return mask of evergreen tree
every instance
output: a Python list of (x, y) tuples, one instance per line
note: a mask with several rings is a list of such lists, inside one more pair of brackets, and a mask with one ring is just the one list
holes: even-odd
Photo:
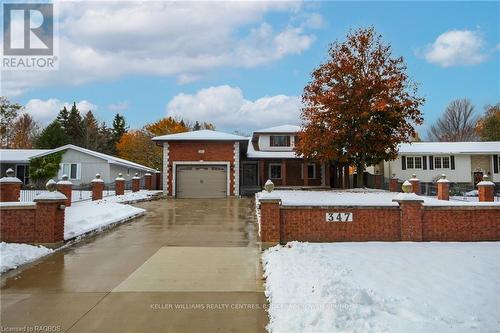
[(100, 145), (99, 151), (103, 153), (112, 155), (116, 155), (116, 144), (114, 141), (114, 136), (113, 129), (107, 127), (106, 123), (102, 122), (98, 129), (98, 134)]
[(82, 120), (83, 124), (83, 129), (84, 133), (82, 143), (82, 147), (89, 149), (98, 151), (101, 147), (102, 143), (102, 139), (100, 138), (99, 125), (97, 120), (90, 109), (85, 115)]
[(51, 149), (59, 147), (64, 145), (70, 143), (70, 138), (65, 132), (60, 123), (56, 119), (44, 129), (35, 141), (35, 147), (41, 149)]
[(121, 114), (117, 113), (114, 118), (113, 123), (112, 134), (113, 138), (112, 138), (115, 145), (127, 131), (128, 129), (128, 125), (127, 127), (125, 119)]
[(58, 120), (58, 121), (64, 130), (65, 129), (68, 127), (69, 121), (69, 112), (66, 107), (65, 105), (63, 108), (64, 109), (61, 109), (56, 119)]
[(199, 122), (197, 121), (196, 121), (193, 127), (193, 131), (196, 131), (201, 129), (201, 126)]
[(64, 128), (67, 136), (71, 138), (72, 144), (79, 146), (83, 146), (84, 136), (84, 127), (83, 123), (82, 118), (79, 111), (76, 106), (76, 103), (74, 103), (69, 113), (68, 118), (68, 124)]

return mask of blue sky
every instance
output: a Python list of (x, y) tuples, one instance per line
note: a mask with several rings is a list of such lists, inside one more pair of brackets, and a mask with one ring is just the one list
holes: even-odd
[[(110, 121), (116, 112), (123, 113), (132, 127), (138, 127), (167, 115), (180, 116), (188, 120), (213, 121), (218, 129), (249, 131), (282, 123), (298, 122), (298, 100), (312, 70), (326, 58), (329, 43), (344, 38), (349, 29), (373, 25), (392, 46), (394, 56), (404, 56), (411, 77), (420, 84), (420, 93), (427, 101), (423, 108), (425, 124), (419, 131), (425, 134), (425, 126), (433, 122), (452, 99), (467, 96), (481, 113), (484, 105), (500, 102), (500, 3), (496, 2), (372, 2), (254, 3), (183, 4), (179, 6), (171, 3), (109, 3), (105, 5), (89, 2), (77, 7), (72, 3), (61, 3), (59, 13), (60, 69), (51, 73), (2, 73), (3, 94), (27, 106), (28, 111), (46, 123), (63, 104), (77, 101), (83, 110), (91, 108), (101, 120)], [(105, 19), (94, 14), (99, 11)]]

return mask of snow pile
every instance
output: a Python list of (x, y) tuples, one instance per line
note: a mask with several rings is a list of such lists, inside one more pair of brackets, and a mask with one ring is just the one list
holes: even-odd
[[(262, 192), (256, 193), (256, 200), (264, 198), (268, 195), (272, 195), (281, 199), (283, 206), (382, 206), (386, 207), (394, 206), (398, 206), (398, 203), (393, 201), (400, 193), (379, 190), (361, 189), (354, 189), (352, 190), (307, 191), (303, 190), (275, 190), (270, 193)], [(419, 196), (425, 206), (500, 206), (500, 202), (479, 202), (452, 200), (448, 201), (444, 200), (439, 200), (435, 197), (423, 196)]]
[(26, 244), (10, 243), (0, 242), (0, 274), (8, 270), (17, 268), (18, 266), (35, 260), (41, 257), (53, 252), (53, 250), (47, 248), (42, 246), (35, 246)]
[(137, 192), (130, 192), (126, 193), (123, 195), (115, 196), (111, 196), (103, 198), (101, 201), (106, 202), (112, 202), (116, 203), (131, 202), (144, 200), (152, 197), (153, 196), (158, 195), (162, 193), (162, 191), (141, 190)]
[(316, 244), (293, 242), (284, 247), (279, 246), (268, 249), (263, 255), (266, 283), (266, 295), (270, 302), (268, 331), (273, 332), (396, 332), (481, 332), (497, 330), (500, 286), (500, 243), (383, 243), (377, 242)]
[(125, 221), (144, 214), (146, 210), (139, 208), (113, 202), (108, 202), (104, 199), (99, 201), (77, 203), (71, 206), (66, 208), (65, 217), (65, 225), (64, 236), (65, 240), (71, 239), (91, 231), (97, 230), (101, 230), (112, 224)]

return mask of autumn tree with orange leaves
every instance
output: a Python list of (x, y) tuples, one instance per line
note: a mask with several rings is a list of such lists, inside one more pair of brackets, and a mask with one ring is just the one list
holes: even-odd
[(161, 168), (162, 162), (162, 148), (151, 139), (156, 136), (185, 132), (190, 130), (182, 120), (177, 120), (171, 117), (165, 117), (153, 123), (145, 125), (143, 129), (137, 130), (132, 130), (122, 135), (116, 146), (119, 157), (154, 168)]
[[(313, 71), (311, 82), (305, 87), (302, 99), (304, 105), (301, 112), (304, 127), (295, 150), (308, 159), (342, 165), (355, 165), (358, 175), (362, 175), (367, 165), (376, 164), (384, 160), (394, 159), (397, 155), (397, 145), (402, 142), (409, 142), (416, 134), (414, 126), (423, 123), (423, 118), (419, 110), (425, 99), (417, 96), (417, 86), (410, 79), (406, 73), (407, 68), (402, 57), (392, 57), (390, 45), (384, 43), (373, 27), (350, 31), (345, 41), (331, 43), (328, 60)], [(359, 187), (364, 186), (362, 177), (357, 177)]]

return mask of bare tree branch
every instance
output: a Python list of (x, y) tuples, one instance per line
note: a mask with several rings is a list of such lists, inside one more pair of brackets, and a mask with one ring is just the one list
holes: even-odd
[(475, 141), (479, 139), (475, 130), (478, 119), (475, 113), (474, 107), (469, 99), (464, 98), (451, 101), (442, 116), (430, 128), (427, 133), (430, 141), (447, 141), (458, 142)]

